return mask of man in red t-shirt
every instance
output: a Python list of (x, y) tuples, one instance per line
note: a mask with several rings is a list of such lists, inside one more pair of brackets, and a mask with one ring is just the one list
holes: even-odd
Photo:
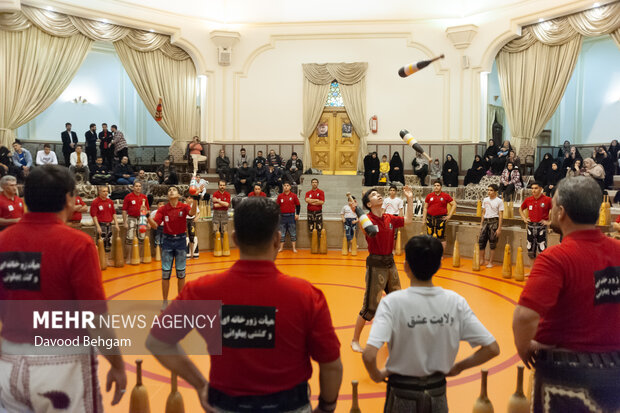
[(293, 252), (297, 254), (296, 245), (296, 221), (298, 220), (300, 211), (300, 203), (297, 195), (291, 192), (291, 184), (286, 181), (283, 185), (283, 193), (279, 194), (276, 201), (280, 207), (281, 215), (280, 225), (281, 239), (281, 243), (279, 249), (280, 253), (283, 249), (287, 231), (289, 232), (292, 245)]
[(231, 251), (225, 250), (225, 246), (229, 244), (227, 240), (228, 236), (227, 228), (228, 220), (228, 212), (231, 202), (231, 194), (226, 191), (226, 181), (221, 179), (218, 183), (218, 191), (214, 192), (212, 196), (213, 207), (212, 228), (214, 235), (214, 245), (218, 242), (217, 233), (221, 233), (221, 248), (219, 245), (214, 248), (214, 256), (229, 256)]
[[(564, 179), (557, 185), (550, 214), (551, 228), (563, 236), (562, 243), (548, 248), (538, 256), (514, 313), (513, 326), (516, 347), (521, 358), (528, 367), (535, 363), (535, 375), (533, 412), (542, 412), (542, 395), (545, 395), (545, 404), (561, 406), (559, 412), (592, 411), (583, 406), (600, 406), (605, 411), (618, 411), (620, 407), (618, 385), (620, 378), (620, 365), (616, 359), (620, 347), (620, 245), (620, 241), (607, 237), (596, 228), (603, 192), (591, 177), (580, 176)], [(580, 394), (580, 398), (569, 399), (560, 396), (567, 393)], [(558, 389), (564, 390), (558, 395)]]
[(258, 183), (254, 185), (253, 190), (248, 196), (249, 197), (266, 197), (266, 195), (262, 190), (261, 184), (259, 183)]
[[(369, 255), (366, 261), (366, 286), (362, 308), (357, 318), (351, 345), (354, 352), (362, 352), (363, 350), (359, 342), (361, 334), (366, 322), (373, 319), (381, 298), (383, 290), (387, 294), (401, 288), (398, 272), (392, 255), (395, 230), (413, 222), (413, 210), (411, 206), (413, 201), (413, 192), (408, 185), (403, 188), (403, 193), (407, 200), (406, 217), (401, 217), (383, 213), (383, 198), (374, 187), (363, 195), (362, 202), (364, 207), (370, 211), (367, 215), (371, 222), (378, 227), (378, 232), (374, 237), (370, 237), (366, 234)], [(357, 201), (350, 203), (352, 209), (357, 208)]]
[(538, 182), (531, 183), (532, 196), (526, 198), (521, 205), (519, 212), (526, 225), (527, 235), (527, 246), (528, 256), (533, 259), (547, 248), (547, 228), (549, 224), (549, 212), (552, 206), (552, 199), (543, 194), (543, 186)]
[(2, 188), (2, 192), (0, 194), (0, 231), (18, 222), (24, 213), (23, 203), (22, 199), (17, 196), (17, 181), (15, 177), (10, 175), (6, 175), (0, 179), (0, 188)]
[(325, 196), (324, 191), (318, 189), (319, 180), (316, 178), (311, 179), (311, 190), (307, 191), (305, 196), (305, 200), (308, 205), (307, 208), (307, 218), (308, 228), (311, 233), (315, 228), (319, 234), (323, 228), (322, 206), (325, 201)]
[[(342, 378), (342, 367), (339, 351), (340, 345), (333, 326), (328, 306), (322, 291), (305, 280), (284, 275), (274, 264), (279, 249), (278, 223), (280, 219), (280, 209), (270, 198), (254, 197), (243, 201), (235, 210), (233, 238), (240, 251), (240, 259), (227, 271), (217, 274), (208, 274), (188, 283), (174, 302), (166, 310), (162, 316), (178, 315), (184, 300), (221, 300), (222, 354), (210, 357), (209, 382), (204, 378), (199, 368), (184, 354), (177, 344), (191, 330), (153, 328), (146, 345), (159, 361), (194, 387), (205, 411), (248, 412), (268, 411), (273, 412), (311, 412), (307, 381), (312, 375), (311, 359), (319, 363), (319, 402), (315, 412), (334, 412)], [(240, 325), (225, 321), (237, 318), (260, 318), (259, 330), (250, 324)]]
[(178, 291), (179, 294), (182, 290), (185, 282), (186, 258), (186, 238), (187, 216), (195, 216), (198, 202), (193, 202), (191, 206), (179, 201), (180, 197), (178, 190), (175, 186), (171, 186), (168, 191), (168, 203), (158, 209), (154, 218), (149, 217), (148, 220), (151, 227), (156, 230), (160, 224), (164, 224), (161, 248), (162, 276), (162, 294), (163, 298), (162, 309), (165, 309), (168, 304), (168, 300), (169, 286), (173, 262), (175, 263)]
[[(2, 349), (0, 357), (0, 409), (9, 412), (35, 412), (64, 411), (93, 413), (103, 411), (97, 371), (97, 356), (91, 348), (37, 346), (35, 337), (42, 332), (34, 327), (32, 311), (18, 311), (15, 301), (39, 302), (39, 306), (47, 307), (46, 300), (71, 307), (71, 300), (99, 301), (98, 307), (105, 308), (105, 295), (96, 247), (88, 235), (64, 224), (75, 211), (75, 180), (67, 167), (48, 164), (33, 169), (26, 179), (24, 192), (29, 211), (18, 223), (0, 233), (0, 263), (11, 263), (11, 266), (0, 265), (0, 302), (14, 301), (0, 310)], [(117, 404), (123, 396), (127, 383), (124, 363), (118, 347), (105, 347), (103, 354), (111, 365), (107, 378), (107, 389), (115, 388), (112, 405)], [(67, 329), (45, 330), (44, 335), (49, 338), (74, 338), (89, 334), (84, 329)], [(93, 337), (107, 337), (112, 344), (116, 338), (113, 330), (98, 329)], [(18, 376), (29, 380), (17, 380)]]
[(433, 192), (426, 196), (423, 211), (422, 223), (425, 223), (427, 230), (427, 235), (434, 237), (441, 241), (444, 252), (446, 247), (445, 232), (445, 226), (448, 221), (456, 210), (456, 202), (449, 194), (442, 192), (442, 186), (441, 181), (437, 180), (433, 184)]
[(89, 211), (89, 207), (85, 203), (79, 195), (75, 195), (75, 204), (74, 208), (73, 213), (67, 223), (70, 226), (74, 228), (81, 228), (82, 214)]
[(146, 232), (140, 233), (138, 225), (141, 213), (150, 209), (147, 197), (146, 195), (142, 194), (142, 183), (138, 181), (134, 181), (133, 188), (132, 186), (133, 191), (126, 195), (123, 202), (122, 210), (123, 222), (127, 230), (125, 250), (126, 259), (129, 260), (130, 256), (131, 247), (134, 237), (137, 237), (141, 244), (146, 236)]
[(109, 252), (111, 248), (112, 226), (113, 224), (118, 234), (120, 234), (120, 229), (115, 217), (115, 210), (113, 201), (108, 198), (108, 186), (99, 186), (98, 190), (99, 196), (92, 201), (90, 208), (90, 214), (92, 217), (97, 232), (97, 236), (102, 238), (104, 242), (105, 251)]

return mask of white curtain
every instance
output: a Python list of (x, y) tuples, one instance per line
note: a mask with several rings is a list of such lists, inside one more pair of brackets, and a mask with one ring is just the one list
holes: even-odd
[(199, 132), (199, 123), (196, 108), (197, 85), (195, 68), (191, 59), (176, 60), (167, 56), (160, 49), (149, 52), (143, 52), (137, 51), (128, 45), (126, 40), (113, 43), (123, 65), (142, 100), (146, 103), (147, 110), (154, 117), (159, 96), (163, 98), (163, 117), (159, 124), (174, 141), (174, 145), (183, 145)]
[(366, 74), (368, 65), (365, 61), (360, 63), (318, 64), (306, 64), (302, 65), (304, 77), (303, 98), (303, 128), (301, 135), (305, 138), (304, 145), (304, 161), (307, 167), (312, 167), (309, 138), (313, 134), (324, 108), (331, 82), (335, 79), (339, 83), (345, 109), (354, 129), (360, 140), (360, 149), (358, 153), (358, 169), (362, 164), (363, 154), (367, 146), (368, 129), (366, 123)]
[(22, 22), (15, 27), (25, 28), (17, 31), (0, 30), (0, 70), (3, 76), (0, 91), (0, 145), (10, 147), (15, 138), (15, 130), (20, 126), (30, 121), (50, 106), (63, 92), (75, 75), (91, 47), (92, 41), (86, 37), (78, 33), (69, 37), (58, 37), (52, 36), (33, 26), (28, 27)]
[(615, 3), (560, 18), (547, 21), (524, 28), (522, 36), (510, 42), (502, 48), (497, 57), (500, 90), (513, 136), (512, 144), (521, 156), (534, 153), (536, 145), (536, 138), (555, 111), (560, 102), (573, 71), (581, 48), (582, 36), (596, 36), (610, 33), (620, 48), (620, 1)]
[[(0, 110), (4, 106), (8, 108), (0, 113), (0, 142), (5, 143), (14, 137), (13, 130), (32, 119), (48, 107), (63, 91), (74, 76), (86, 55), (93, 40), (114, 42), (118, 52), (120, 44), (125, 56), (121, 60), (147, 108), (153, 116), (160, 96), (165, 102), (163, 113), (164, 118), (159, 124), (174, 139), (189, 140), (199, 130), (199, 121), (196, 111), (196, 72), (190, 57), (185, 51), (171, 44), (169, 36), (67, 15), (23, 5), (21, 12), (0, 13), (0, 34), (4, 53), (0, 54), (5, 79), (20, 79), (20, 83), (13, 87), (14, 82), (8, 81), (7, 87), (0, 92)], [(130, 58), (126, 56), (140, 51), (144, 56)], [(12, 96), (20, 96), (20, 102), (11, 102)], [(141, 73), (135, 70), (146, 70), (144, 79), (140, 79)], [(152, 63), (157, 59), (163, 60), (160, 64)], [(26, 100), (29, 106), (24, 108)], [(17, 65), (19, 61), (26, 63)]]

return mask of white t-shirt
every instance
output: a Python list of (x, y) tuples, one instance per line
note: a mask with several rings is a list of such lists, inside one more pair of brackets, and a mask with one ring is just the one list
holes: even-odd
[(498, 218), (500, 212), (504, 211), (504, 206), (503, 201), (498, 197), (493, 198), (495, 199), (490, 199), (490, 197), (485, 197), (482, 203), (482, 208), (484, 211), (484, 218)]
[(409, 287), (408, 289), (396, 291), (389, 294), (380, 301), (371, 329), (367, 343), (377, 348), (381, 348), (384, 342), (388, 342), (389, 356), (386, 363), (387, 372), (416, 377), (428, 376), (436, 372), (448, 373), (452, 367), (458, 352), (460, 341), (467, 341), (472, 347), (490, 345), (496, 340), (477, 318), (464, 298), (455, 292), (438, 287)]
[(52, 151), (51, 150), (49, 154), (46, 154), (44, 150), (39, 150), (37, 153), (36, 160), (36, 164), (38, 165), (53, 164), (58, 164), (56, 153)]
[(398, 215), (403, 207), (403, 201), (400, 197), (396, 197), (393, 199), (389, 197), (385, 199), (384, 199), (382, 208), (383, 207), (385, 209), (385, 213), (393, 215)]
[(357, 214), (353, 211), (352, 210), (348, 204), (344, 206), (343, 207), (341, 211), (341, 215), (344, 215), (345, 220), (347, 218), (357, 219)]

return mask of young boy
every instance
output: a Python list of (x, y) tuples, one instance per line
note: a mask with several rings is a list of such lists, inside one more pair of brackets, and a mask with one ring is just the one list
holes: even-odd
[[(362, 199), (363, 206), (370, 211), (367, 216), (372, 223), (378, 227), (378, 232), (375, 236), (371, 237), (366, 234), (369, 254), (366, 261), (366, 286), (362, 308), (358, 315), (351, 344), (352, 350), (356, 352), (363, 352), (359, 340), (366, 322), (373, 319), (383, 291), (388, 294), (401, 288), (398, 274), (392, 253), (393, 247), (395, 230), (412, 222), (412, 208), (407, 208), (405, 217), (398, 217), (388, 214), (383, 214), (383, 197), (373, 188), (365, 193)], [(403, 193), (411, 205), (413, 198), (413, 192), (409, 186), (404, 186)], [(358, 206), (354, 200), (351, 206), (354, 210)]]
[(383, 155), (382, 160), (380, 164), (380, 170), (379, 183), (385, 185), (389, 184), (389, 177), (390, 165), (387, 159), (387, 155)]
[[(356, 225), (358, 221), (358, 218), (354, 210), (354, 207), (351, 206), (353, 201), (357, 198), (351, 196), (352, 200), (348, 204), (344, 205), (341, 211), (341, 218), (344, 225), (344, 229), (346, 238), (349, 244), (355, 236), (356, 231)], [(351, 250), (350, 243), (348, 249)]]
[(504, 203), (497, 195), (499, 187), (495, 184), (488, 185), (488, 197), (484, 198), (482, 205), (482, 216), (480, 226), (479, 246), (481, 251), (480, 258), (480, 266), (483, 266), (486, 245), (488, 241), (490, 250), (489, 255), (489, 259), (486, 265), (487, 268), (492, 268), (492, 264), (497, 243), (499, 237), (501, 232), (503, 211), (504, 211)]
[(279, 250), (280, 253), (283, 249), (286, 233), (289, 232), (292, 244), (293, 253), (297, 253), (296, 246), (296, 221), (298, 220), (300, 211), (300, 202), (296, 194), (291, 192), (291, 184), (286, 181), (283, 185), (283, 193), (279, 194), (276, 201), (280, 207), (281, 213), (280, 229), (281, 233), (281, 242)]
[(120, 235), (120, 230), (115, 218), (115, 210), (113, 201), (108, 198), (108, 186), (99, 186), (98, 190), (99, 196), (92, 201), (90, 208), (90, 214), (92, 217), (98, 236), (103, 238), (105, 250), (108, 253), (111, 249), (111, 242), (112, 232), (111, 227), (113, 224), (116, 230)]
[[(430, 412), (431, 409), (415, 409), (421, 405), (432, 406), (432, 412), (443, 413), (448, 412), (445, 376), (456, 376), (466, 369), (477, 366), (499, 355), (499, 347), (495, 339), (477, 318), (464, 298), (455, 292), (434, 286), (431, 278), (440, 268), (443, 249), (438, 239), (427, 236), (415, 236), (406, 243), (404, 270), (410, 281), (410, 288), (391, 293), (380, 301), (363, 356), (363, 361), (371, 379), (376, 382), (388, 381), (384, 412), (419, 411)], [(481, 346), (476, 352), (461, 361), (455, 362), (461, 340), (466, 341), (473, 347)], [(380, 371), (377, 366), (377, 352), (387, 341), (389, 354), (385, 367)]]

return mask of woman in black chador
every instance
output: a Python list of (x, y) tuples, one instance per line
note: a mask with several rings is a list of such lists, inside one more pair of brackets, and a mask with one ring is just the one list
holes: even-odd
[(485, 161), (478, 155), (476, 155), (471, 168), (467, 170), (467, 173), (464, 179), (464, 186), (468, 185), (469, 183), (478, 184), (482, 178), (486, 173), (488, 167)]
[(404, 185), (404, 181), (403, 164), (402, 160), (400, 157), (399, 152), (395, 152), (390, 160), (390, 164), (389, 179), (391, 183), (398, 181)]
[(539, 183), (544, 187), (547, 183), (547, 178), (551, 165), (554, 160), (551, 153), (546, 153), (534, 173), (534, 177), (535, 181)]
[(364, 159), (364, 178), (365, 176), (364, 185), (367, 186), (376, 186), (378, 183), (380, 162), (375, 151), (367, 155)]
[(442, 175), (445, 187), (454, 187), (458, 186), (458, 178), (459, 170), (457, 162), (454, 159), (451, 154), (446, 155), (446, 160), (443, 166), (443, 171)]

